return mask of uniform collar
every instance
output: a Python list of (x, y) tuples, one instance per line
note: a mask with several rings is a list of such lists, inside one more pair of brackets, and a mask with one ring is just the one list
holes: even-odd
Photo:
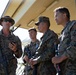
[(42, 40), (47, 34), (48, 36), (48, 32), (51, 30), (49, 28), (40, 39)]
[(61, 33), (63, 33), (63, 32), (69, 25), (71, 21), (68, 21), (63, 29)]
[[(3, 32), (3, 30), (0, 31), (0, 35), (1, 35), (5, 36)], [(9, 35), (6, 37), (8, 37), (13, 34), (9, 31)]]
[(34, 42), (31, 41), (31, 44), (36, 44), (38, 41), (39, 43), (38, 39)]

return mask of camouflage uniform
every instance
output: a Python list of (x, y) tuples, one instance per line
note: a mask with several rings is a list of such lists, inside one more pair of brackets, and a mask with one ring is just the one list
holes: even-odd
[[(19, 38), (12, 33), (10, 31), (10, 33), (7, 37), (5, 36), (4, 35), (2, 31), (0, 31), (0, 58), (1, 59), (3, 59), (2, 63), (1, 60), (0, 61), (0, 75), (17, 75), (15, 74), (16, 72), (17, 65), (17, 61), (16, 57), (18, 57), (19, 58), (22, 54), (21, 42)], [(10, 42), (15, 42), (13, 43), (17, 44), (17, 51), (15, 53), (11, 50), (10, 49), (8, 46)], [(2, 58), (1, 56), (2, 54)], [(7, 63), (4, 63), (5, 62)], [(7, 73), (8, 73), (9, 74), (7, 74)]]
[(58, 38), (57, 34), (56, 34), (52, 31), (48, 29), (46, 33), (42, 36), (40, 43), (40, 44), (36, 53), (34, 57), (34, 59), (38, 58), (37, 63), (39, 64), (38, 69), (38, 71), (39, 75), (56, 75), (56, 71), (53, 64), (51, 60), (52, 56), (53, 58), (55, 54), (54, 43), (57, 42)]
[[(34, 56), (39, 45), (39, 40), (36, 40), (36, 42), (32, 42), (24, 48), (24, 55), (26, 55), (30, 58), (31, 58)], [(30, 66), (29, 63), (27, 67), (29, 68), (28, 73), (28, 75), (32, 75), (33, 74), (33, 70)], [(26, 48), (29, 48), (29, 50), (31, 53), (30, 57), (28, 55), (28, 51), (27, 53)], [(26, 73), (26, 68), (27, 70), (26, 66), (24, 72), (25, 70), (25, 75)]]
[(69, 57), (69, 58), (61, 63), (60, 64), (61, 69), (62, 73), (62, 75), (76, 75), (76, 21), (69, 21), (66, 25), (64, 29), (62, 30), (60, 38), (60, 45), (59, 43), (58, 48), (59, 56), (63, 55)]

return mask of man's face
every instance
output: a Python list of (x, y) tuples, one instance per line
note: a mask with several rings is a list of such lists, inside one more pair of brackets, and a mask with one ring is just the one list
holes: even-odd
[(46, 26), (46, 23), (45, 22), (41, 22), (40, 24), (39, 22), (38, 29), (40, 32), (43, 32)]
[(64, 19), (64, 14), (59, 12), (60, 11), (58, 11), (54, 13), (54, 17), (57, 24), (60, 25), (63, 23)]
[(30, 30), (29, 33), (30, 38), (32, 39), (36, 38), (37, 32), (33, 31), (35, 30)]
[(10, 26), (12, 26), (11, 22), (4, 20), (2, 22), (2, 26), (5, 28), (10, 28)]

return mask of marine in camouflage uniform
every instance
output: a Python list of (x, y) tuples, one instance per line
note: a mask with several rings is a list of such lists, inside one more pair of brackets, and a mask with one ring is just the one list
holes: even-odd
[(55, 52), (54, 43), (57, 43), (58, 42), (58, 38), (57, 34), (53, 31), (49, 29), (50, 23), (49, 18), (44, 16), (40, 16), (39, 18), (39, 22), (35, 24), (38, 26), (40, 32), (43, 32), (43, 36), (41, 37), (40, 44), (36, 53), (33, 59), (30, 60), (31, 65), (38, 64), (39, 64), (38, 69), (38, 71), (39, 75), (48, 75), (46, 74), (51, 75), (56, 75), (56, 71), (53, 64), (51, 60), (52, 58), (53, 56), (54, 58)]
[[(26, 54), (27, 57), (28, 55), (29, 60), (30, 59), (34, 56), (39, 45), (39, 41), (36, 37), (37, 33), (37, 30), (35, 28), (31, 28), (28, 30), (29, 34), (29, 35), (31, 39), (30, 45), (29, 43), (26, 47), (25, 45), (24, 52), (24, 58)], [(28, 67), (26, 64), (25, 68), (24, 72), (25, 70), (25, 75), (26, 75), (26, 71), (27, 71), (27, 75), (33, 75), (34, 68), (33, 70), (29, 64), (28, 63)], [(27, 61), (25, 60), (24, 60), (25, 62)], [(33, 40), (32, 38), (33, 36)], [(34, 39), (34, 43), (33, 41)]]
[[(62, 74), (60, 75), (76, 75), (76, 21), (75, 20), (71, 21), (68, 20), (67, 15), (65, 19), (66, 23), (65, 21), (66, 26), (65, 24), (64, 28), (61, 33), (59, 40), (60, 40), (60, 44), (58, 46), (58, 50), (59, 54), (57, 58), (54, 57), (53, 59), (53, 63), (56, 64), (56, 63), (60, 63), (60, 67), (61, 71)], [(59, 15), (61, 13), (63, 14), (61, 16), (65, 14), (63, 13), (67, 14), (67, 12), (69, 12), (67, 8), (63, 7), (56, 9), (55, 13), (57, 14), (55, 15)], [(69, 17), (70, 19), (70, 16)]]
[[(21, 57), (22, 54), (21, 42), (18, 36), (15, 36), (10, 30), (8, 36), (5, 36), (4, 32), (3, 32), (3, 29), (0, 31), (0, 75), (16, 75), (16, 68), (17, 68), (17, 59), (16, 59), (16, 56), (18, 58)], [(1, 18), (0, 20), (3, 27), (4, 22), (6, 24), (7, 23), (7, 25), (9, 25), (9, 23), (13, 25), (14, 24), (14, 20), (10, 16), (6, 16)], [(16, 45), (16, 51), (13, 51), (12, 48), (14, 47), (14, 43)], [(9, 44), (12, 46), (12, 48), (10, 48)], [(1, 61), (2, 58), (2, 61)], [(8, 22), (8, 23), (7, 22)], [(12, 44), (12, 45), (11, 44)]]

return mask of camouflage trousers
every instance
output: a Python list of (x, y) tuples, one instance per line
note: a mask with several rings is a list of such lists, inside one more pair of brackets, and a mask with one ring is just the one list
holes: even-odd
[(13, 59), (9, 61), (10, 62), (6, 64), (8, 65), (5, 65), (1, 63), (0, 64), (0, 75), (16, 75), (17, 62), (15, 60), (17, 59)]
[[(38, 64), (37, 64), (33, 66), (35, 67), (32, 69), (31, 66), (25, 66), (24, 72), (25, 74), (23, 75), (26, 75), (26, 71), (27, 71), (27, 75), (39, 75), (38, 72), (38, 68), (37, 70)], [(27, 69), (28, 67), (28, 71)]]
[(15, 66), (11, 67), (8, 69), (9, 68), (4, 68), (4, 67), (1, 63), (0, 66), (0, 75), (17, 75), (15, 74), (16, 72), (16, 67)]
[(62, 75), (76, 75), (76, 70), (74, 71), (75, 70), (71, 70), (66, 72), (64, 72), (66, 73)]
[(30, 68), (32, 67), (26, 66), (25, 65), (24, 71), (24, 75), (28, 74), (26, 75), (32, 75), (33, 73), (33, 69)]

